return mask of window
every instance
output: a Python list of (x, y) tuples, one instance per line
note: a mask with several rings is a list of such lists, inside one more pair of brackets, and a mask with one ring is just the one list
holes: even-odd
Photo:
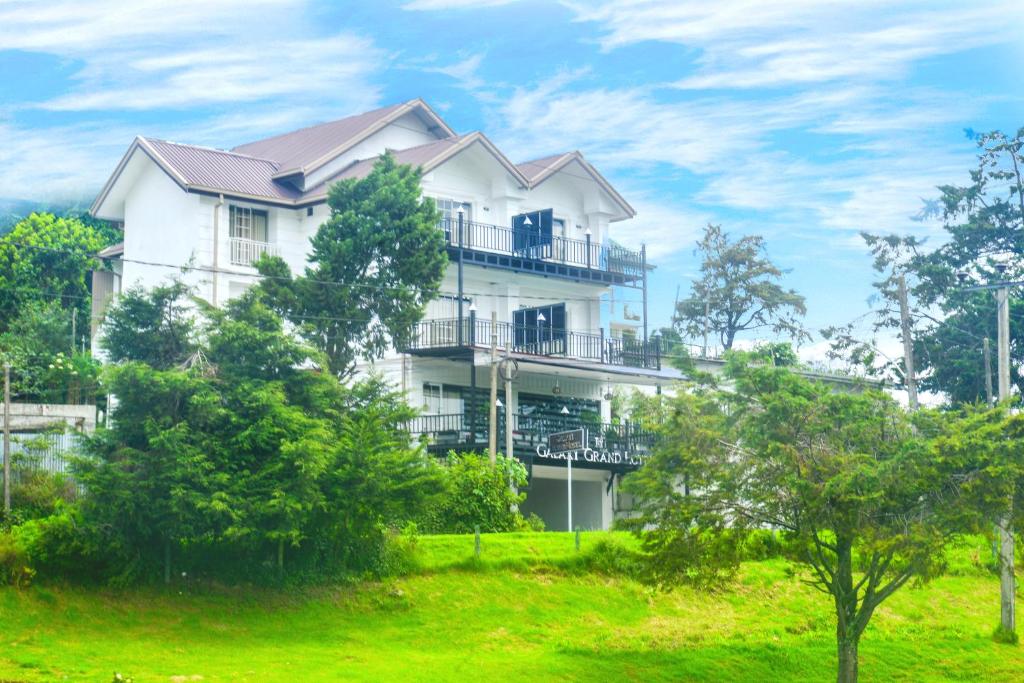
[(264, 243), (268, 243), (268, 213), (264, 211), (231, 205), (230, 210), (230, 238), (241, 239)]
[(456, 386), (434, 383), (424, 383), (423, 388), (425, 413), (433, 415), (461, 415), (464, 411), (463, 389)]
[(464, 211), (464, 222), (467, 223), (471, 221), (471, 204), (446, 198), (435, 198), (437, 207), (441, 213), (441, 222), (442, 226), (453, 226), (457, 225), (458, 219), (458, 210), (461, 206)]
[(566, 309), (564, 303), (540, 307), (521, 309), (513, 312), (513, 318), (516, 346), (530, 352), (546, 354), (564, 352), (566, 333)]

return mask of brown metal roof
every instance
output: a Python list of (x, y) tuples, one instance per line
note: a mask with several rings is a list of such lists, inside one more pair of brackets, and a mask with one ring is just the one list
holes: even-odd
[(228, 193), (282, 200), (294, 200), (301, 197), (301, 192), (289, 184), (277, 182), (272, 178), (279, 168), (275, 162), (231, 152), (146, 138), (142, 138), (145, 145), (181, 177), (187, 185), (211, 189)]
[(537, 178), (548, 171), (561, 165), (560, 162), (567, 157), (569, 157), (574, 153), (568, 152), (553, 155), (520, 163), (516, 166), (524, 176), (529, 179), (531, 183)]
[(453, 132), (422, 100), (416, 99), (334, 121), (316, 125), (235, 147), (232, 151), (274, 161), (279, 167), (278, 175), (311, 171), (352, 146), (381, 126), (410, 112), (415, 112), (428, 121), (428, 125), (446, 137), (454, 136)]
[(416, 99), (358, 115), (241, 145), (229, 151), (140, 137), (136, 139), (94, 203), (92, 211), (97, 211), (135, 150), (141, 149), (162, 167), (184, 189), (229, 195), (291, 205), (322, 202), (331, 183), (348, 178), (364, 178), (372, 169), (377, 157), (357, 161), (303, 192), (288, 180), (291, 175), (314, 170), (400, 117), (414, 111), (441, 138), (436, 141), (392, 152), (399, 163), (431, 169), (478, 142), (524, 187), (536, 187), (572, 161), (578, 161), (588, 175), (606, 190), (630, 217), (636, 213), (614, 188), (577, 152), (557, 154), (513, 165), (482, 132), (458, 136), (422, 100)]

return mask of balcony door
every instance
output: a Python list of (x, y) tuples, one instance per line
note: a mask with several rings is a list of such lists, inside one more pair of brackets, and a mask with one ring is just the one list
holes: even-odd
[(566, 345), (566, 308), (564, 302), (546, 306), (521, 309), (513, 312), (514, 339), (517, 350), (543, 355), (564, 354)]
[(554, 220), (552, 208), (539, 211), (525, 213), (514, 216), (512, 220), (513, 232), (513, 250), (515, 254), (535, 259), (550, 258)]

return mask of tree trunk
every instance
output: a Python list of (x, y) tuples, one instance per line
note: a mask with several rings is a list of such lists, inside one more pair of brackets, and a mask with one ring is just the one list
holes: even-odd
[(839, 636), (837, 640), (838, 666), (837, 683), (856, 683), (858, 678), (858, 639), (848, 636)]
[(284, 538), (279, 539), (277, 551), (277, 570), (279, 576), (283, 575), (284, 547)]

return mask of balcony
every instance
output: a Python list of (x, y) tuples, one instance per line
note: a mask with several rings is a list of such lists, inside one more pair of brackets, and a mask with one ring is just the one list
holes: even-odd
[(233, 265), (251, 266), (256, 261), (265, 254), (272, 256), (280, 256), (278, 245), (267, 242), (238, 238), (230, 238), (230, 260)]
[[(586, 452), (578, 453), (573, 457), (573, 466), (624, 471), (635, 469), (646, 459), (655, 443), (656, 435), (633, 423), (601, 423), (569, 417), (557, 419), (551, 417), (512, 415), (513, 454), (528, 465), (539, 464), (565, 466), (565, 455), (547, 452), (547, 439), (550, 434), (585, 427), (588, 435)], [(423, 441), (430, 452), (443, 456), (449, 451), (486, 451), (488, 436), (486, 416), (482, 414), (475, 424), (471, 424), (470, 416), (463, 414), (444, 414), (440, 415), (422, 415), (412, 419), (406, 426), (409, 432)], [(505, 419), (499, 414), (498, 437), (500, 451), (505, 449)]]
[(423, 355), (442, 355), (457, 349), (490, 349), (492, 331), (496, 334), (497, 348), (504, 352), (593, 362), (598, 364), (655, 370), (661, 369), (661, 355), (658, 342), (606, 337), (603, 331), (599, 334), (562, 329), (539, 328), (530, 326), (518, 326), (502, 321), (492, 328), (492, 321), (471, 317), (461, 319), (437, 319), (421, 321), (413, 329), (409, 338), (400, 349), (405, 352)]
[(589, 239), (579, 240), (556, 236), (546, 236), (489, 224), (463, 221), (461, 231), (457, 219), (442, 219), (438, 226), (443, 230), (450, 255), (456, 259), (460, 253), (464, 262), (474, 264), (599, 283), (636, 286), (643, 280), (646, 269), (646, 254), (612, 244), (598, 244)]

